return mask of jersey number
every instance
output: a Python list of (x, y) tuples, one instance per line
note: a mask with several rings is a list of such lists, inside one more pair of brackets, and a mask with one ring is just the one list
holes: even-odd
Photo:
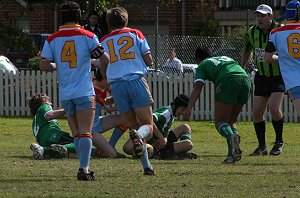
[(300, 58), (300, 34), (293, 33), (287, 38), (288, 44), (288, 51), (291, 57), (294, 58)]
[[(127, 52), (127, 50), (131, 48), (134, 44), (133, 38), (132, 38), (128, 36), (123, 36), (125, 37), (121, 37), (117, 42), (118, 46), (119, 45), (125, 44), (119, 49), (119, 55), (121, 60), (132, 59), (136, 58), (135, 57), (135, 53), (133, 52)], [(112, 40), (108, 40), (107, 43), (109, 49), (110, 59), (110, 63), (114, 63), (114, 62), (118, 61), (118, 57), (116, 53), (113, 40), (111, 39)]]
[(61, 55), (61, 61), (64, 62), (69, 62), (70, 69), (71, 68), (76, 68), (77, 66), (77, 56), (75, 48), (75, 42), (73, 41), (66, 41), (62, 50)]

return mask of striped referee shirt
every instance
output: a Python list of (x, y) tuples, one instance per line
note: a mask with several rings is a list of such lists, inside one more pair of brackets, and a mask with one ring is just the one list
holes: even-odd
[(269, 39), (269, 34), (272, 29), (282, 26), (278, 23), (273, 21), (272, 22), (269, 29), (267, 33), (265, 33), (256, 25), (252, 26), (247, 32), (245, 36), (243, 52), (246, 52), (253, 51), (253, 55), (254, 63), (260, 75), (268, 77), (272, 77), (281, 76), (279, 66), (278, 64), (270, 64), (263, 61), (263, 55)]

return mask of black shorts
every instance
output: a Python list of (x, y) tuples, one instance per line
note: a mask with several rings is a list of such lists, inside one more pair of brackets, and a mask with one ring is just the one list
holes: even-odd
[(257, 96), (271, 96), (272, 93), (277, 92), (284, 92), (285, 90), (285, 86), (283, 80), (281, 76), (276, 77), (272, 77), (272, 78), (259, 75), (257, 72), (254, 79), (255, 90), (254, 88), (254, 95)]

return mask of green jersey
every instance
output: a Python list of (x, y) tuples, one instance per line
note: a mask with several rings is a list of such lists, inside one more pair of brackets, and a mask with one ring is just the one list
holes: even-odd
[(171, 106), (163, 106), (154, 112), (153, 115), (156, 119), (155, 125), (156, 125), (158, 129), (162, 134), (165, 137), (168, 133), (172, 124), (174, 121), (174, 117), (173, 112)]
[(269, 38), (269, 34), (271, 30), (280, 26), (282, 26), (281, 25), (273, 21), (270, 27), (268, 32), (264, 33), (257, 25), (252, 26), (247, 32), (245, 36), (244, 42), (244, 46), (243, 51), (246, 52), (253, 51), (253, 57), (254, 63), (257, 68), (260, 75), (263, 75), (267, 77), (270, 77), (281, 76), (278, 64), (271, 64), (264, 62), (263, 57)]
[(248, 76), (244, 69), (235, 61), (233, 59), (226, 56), (220, 56), (218, 57), (214, 57), (208, 58), (202, 61), (198, 66), (196, 70), (195, 79), (195, 81), (203, 81), (207, 80), (211, 81), (216, 84), (220, 82), (222, 80), (228, 77), (233, 76)]
[(46, 104), (41, 105), (36, 113), (35, 117), (34, 117), (32, 125), (32, 129), (33, 133), (37, 140), (39, 140), (39, 137), (43, 131), (44, 132), (49, 131), (49, 129), (51, 129), (55, 128), (59, 130), (61, 130), (58, 125), (58, 124), (57, 120), (53, 119), (54, 120), (46, 120), (45, 117), (44, 117), (47, 112), (52, 111), (52, 109), (51, 105), (44, 103)]

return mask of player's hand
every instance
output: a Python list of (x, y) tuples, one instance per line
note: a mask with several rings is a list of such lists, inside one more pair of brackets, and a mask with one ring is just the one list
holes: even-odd
[(184, 113), (183, 112), (183, 117), (184, 121), (190, 121), (191, 109), (186, 109)]
[(166, 145), (167, 141), (165, 138), (160, 138), (162, 139), (158, 139), (157, 142), (158, 143), (157, 146), (158, 150), (159, 150), (163, 149)]

